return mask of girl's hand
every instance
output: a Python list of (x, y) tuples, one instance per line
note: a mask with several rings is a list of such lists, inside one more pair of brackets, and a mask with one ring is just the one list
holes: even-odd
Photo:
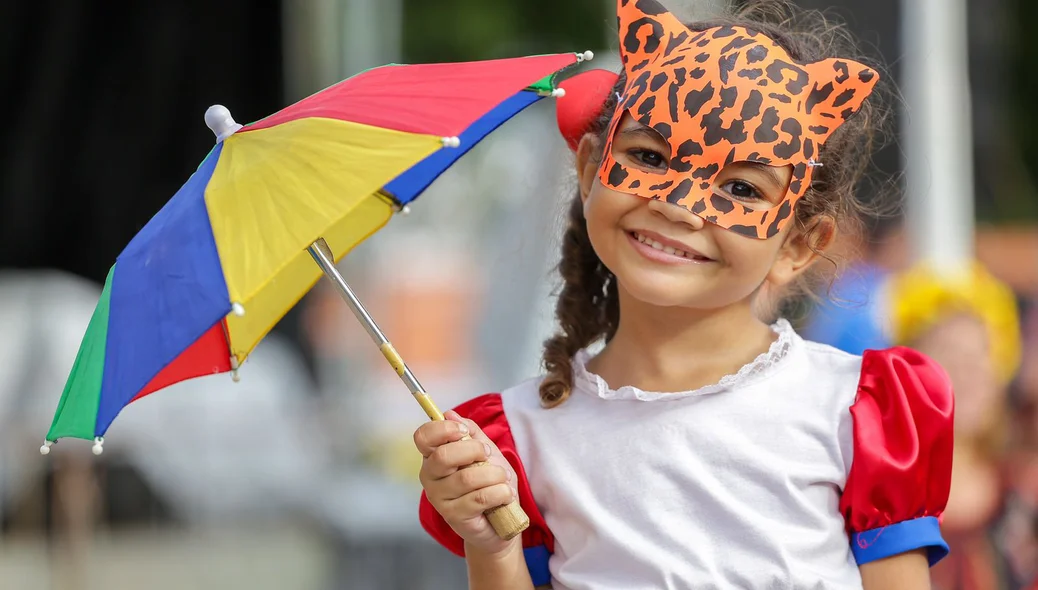
[[(428, 422), (419, 427), (414, 434), (414, 443), (424, 458), (419, 477), (430, 503), (458, 535), (470, 546), (488, 555), (502, 555), (521, 543), (520, 535), (509, 541), (501, 540), (483, 514), (487, 510), (509, 503), (519, 497), (515, 487), (517, 478), (513, 470), (496, 446), (474, 422), (462, 418), (454, 411), (445, 412), (445, 420)], [(468, 434), (470, 440), (460, 440)]]

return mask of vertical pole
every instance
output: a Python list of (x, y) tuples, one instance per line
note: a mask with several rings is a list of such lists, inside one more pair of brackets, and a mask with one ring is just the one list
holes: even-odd
[(403, 16), (402, 0), (339, 0), (341, 5), (342, 57), (343, 70), (342, 77), (352, 76), (366, 69), (401, 60)]
[(937, 273), (951, 274), (962, 271), (973, 257), (974, 225), (974, 190), (970, 94), (968, 70), (968, 38), (965, 0), (902, 0), (902, 45), (904, 49), (904, 71), (902, 84), (908, 104), (903, 135), (906, 147), (906, 226), (915, 259), (929, 263)]
[(400, 60), (402, 55), (403, 0), (285, 0), (283, 4), (284, 68), (288, 101), (294, 101), (364, 70)]
[(299, 100), (341, 79), (342, 59), (340, 48), (341, 29), (339, 23), (341, 19), (340, 0), (284, 0), (282, 7), (283, 39), (283, 56), (286, 98), (287, 103)]

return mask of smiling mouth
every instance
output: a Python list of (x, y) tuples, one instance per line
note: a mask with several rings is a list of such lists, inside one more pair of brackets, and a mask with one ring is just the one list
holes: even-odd
[(688, 252), (680, 250), (668, 245), (666, 245), (633, 231), (627, 233), (631, 238), (644, 245), (653, 249), (669, 255), (697, 262), (710, 262), (713, 260), (694, 252)]

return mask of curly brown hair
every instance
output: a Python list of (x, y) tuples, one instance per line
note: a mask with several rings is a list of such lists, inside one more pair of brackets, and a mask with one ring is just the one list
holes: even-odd
[[(877, 200), (867, 203), (857, 198), (857, 189), (872, 165), (872, 154), (888, 136), (886, 125), (890, 114), (884, 95), (887, 76), (883, 76), (883, 85), (878, 87), (857, 113), (832, 134), (820, 150), (826, 166), (816, 169), (811, 186), (796, 205), (795, 228), (828, 265), (817, 265), (782, 293), (770, 292), (757, 308), (760, 315), (774, 315), (782, 301), (799, 294), (814, 297), (819, 286), (830, 284), (839, 268), (838, 260), (822, 251), (837, 234), (860, 234), (867, 219), (881, 215), (887, 209)], [(539, 389), (542, 405), (549, 408), (561, 404), (570, 394), (573, 384), (572, 359), (578, 351), (601, 339), (612, 340), (619, 323), (619, 307), (616, 278), (595, 253), (588, 235), (579, 189), (570, 205), (558, 269), (563, 282), (554, 311), (560, 330), (544, 342), (543, 364), (547, 374)], [(847, 28), (818, 11), (800, 9), (787, 0), (749, 0), (738, 10), (719, 18), (685, 24), (694, 32), (725, 25), (740, 26), (768, 35), (801, 64), (838, 56), (868, 63)], [(623, 72), (598, 116), (584, 132), (595, 137), (601, 147), (617, 105), (617, 98), (627, 84)], [(892, 181), (882, 191), (888, 196), (894, 194)]]

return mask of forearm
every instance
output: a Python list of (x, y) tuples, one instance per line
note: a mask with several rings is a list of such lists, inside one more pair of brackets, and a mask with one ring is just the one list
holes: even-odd
[(470, 590), (535, 590), (527, 568), (521, 545), (517, 543), (513, 543), (508, 550), (500, 554), (485, 554), (466, 543), (465, 549)]
[(860, 567), (864, 590), (884, 590), (894, 588), (901, 590), (931, 590), (928, 562), (924, 551), (920, 550), (894, 556), (865, 564)]

